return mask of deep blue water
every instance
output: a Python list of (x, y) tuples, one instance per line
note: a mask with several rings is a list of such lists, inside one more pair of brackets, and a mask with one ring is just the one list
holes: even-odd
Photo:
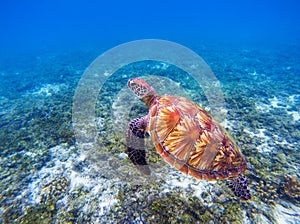
[(23, 52), (29, 53), (37, 50), (48, 51), (61, 49), (94, 48), (108, 48), (127, 41), (147, 38), (166, 39), (172, 41), (178, 41), (184, 45), (202, 40), (241, 42), (261, 41), (265, 43), (281, 41), (285, 42), (299, 41), (300, 31), (299, 25), (300, 17), (299, 13), (300, 4), (297, 0), (255, 1), (242, 1), (234, 0), (227, 2), (215, 0), (211, 1), (189, 1), (185, 2), (163, 1), (89, 1), (17, 1), (1, 1), (0, 25), (1, 35), (0, 43), (1, 55), (13, 54)]
[[(300, 2), (295, 0), (255, 1), (102, 1), (16, 1), (0, 1), (0, 186), (0, 223), (49, 223), (53, 222), (94, 223), (189, 223), (214, 221), (260, 223), (299, 223), (300, 205), (300, 165), (299, 161), (300, 119)], [(81, 106), (76, 99), (83, 75), (88, 73), (91, 64), (98, 56), (120, 44), (142, 39), (159, 39), (172, 41), (187, 47), (201, 56), (212, 70), (219, 83), (225, 104), (221, 111), (226, 111), (226, 120), (218, 120), (237, 142), (255, 174), (250, 172), (246, 173), (253, 198), (249, 203), (241, 202), (234, 197), (222, 182), (213, 183), (191, 179), (166, 165), (156, 154), (149, 151), (149, 162), (154, 174), (151, 178), (140, 176), (126, 156), (124, 134), (129, 120), (147, 113), (146, 107), (127, 92), (126, 82), (130, 77), (145, 76), (161, 95), (166, 93), (186, 96), (210, 110), (207, 96), (192, 77), (174, 66), (161, 62), (145, 61), (126, 65), (108, 77), (109, 69), (99, 75), (96, 68), (94, 77), (107, 79), (100, 91), (95, 93), (96, 99), (92, 107), (96, 129), (95, 145), (84, 144), (83, 150), (78, 142), (89, 143), (89, 123), (82, 122), (76, 125), (76, 108), (84, 108), (91, 97), (92, 81), (82, 96)], [(78, 127), (82, 137), (78, 138)], [(152, 147), (150, 140), (146, 145)], [(107, 68), (109, 63), (102, 66)]]

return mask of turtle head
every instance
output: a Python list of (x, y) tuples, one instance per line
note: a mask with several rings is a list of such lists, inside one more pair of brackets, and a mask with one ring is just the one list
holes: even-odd
[(128, 80), (127, 84), (130, 90), (141, 100), (149, 107), (150, 107), (153, 101), (158, 95), (154, 89), (153, 87), (152, 87), (147, 83), (143, 80), (139, 78), (132, 78)]

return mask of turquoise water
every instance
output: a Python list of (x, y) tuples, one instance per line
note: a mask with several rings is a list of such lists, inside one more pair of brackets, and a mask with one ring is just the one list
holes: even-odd
[[(296, 1), (251, 2), (242, 4), (235, 0), (229, 5), (217, 1), (180, 4), (152, 2), (142, 4), (137, 2), (103, 4), (92, 1), (88, 4), (81, 2), (31, 2), (1, 3), (0, 72), (0, 128), (0, 173), (0, 223), (232, 223), (300, 223), (299, 141), (300, 137), (300, 77), (299, 6)], [(254, 172), (245, 172), (253, 198), (248, 202), (241, 201), (234, 196), (223, 181), (210, 182), (194, 179), (169, 166), (157, 155), (149, 138), (146, 139), (147, 156), (152, 172), (150, 177), (142, 176), (131, 163), (126, 154), (125, 133), (129, 120), (147, 114), (147, 108), (130, 93), (126, 86), (127, 80), (133, 77), (143, 77), (161, 94), (170, 94), (188, 97), (209, 111), (232, 136), (240, 147), (249, 165)], [(213, 72), (216, 81), (203, 86), (187, 72), (167, 62), (147, 60), (121, 64), (120, 69), (112, 74), (108, 65), (118, 62), (111, 60), (92, 69), (91, 63), (100, 55), (119, 45), (130, 41), (149, 38), (169, 40), (185, 46), (201, 56)], [(223, 98), (221, 108), (214, 108), (207, 92), (218, 86)], [(80, 94), (82, 102), (76, 100), (84, 76), (91, 71), (95, 79), (87, 80), (85, 93)], [(91, 102), (92, 121), (75, 109), (84, 107)], [(90, 90), (98, 79), (104, 79), (103, 85), (90, 95)], [(80, 116), (82, 123), (76, 121)], [(89, 100), (94, 97), (95, 102)]]

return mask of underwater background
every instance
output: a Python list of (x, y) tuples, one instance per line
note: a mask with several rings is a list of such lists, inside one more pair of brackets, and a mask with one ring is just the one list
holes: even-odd
[[(300, 223), (300, 146), (300, 4), (297, 0), (253, 1), (94, 1), (33, 1), (15, 1), (0, 1), (0, 195), (0, 223)], [(147, 114), (146, 106), (134, 97), (125, 86), (130, 77), (144, 77), (161, 94), (184, 95), (210, 111), (209, 104), (203, 91), (189, 75), (175, 66), (157, 61), (142, 61), (126, 65), (108, 77), (98, 94), (95, 106), (95, 124), (97, 128), (96, 146), (85, 145), (84, 151), (78, 147), (72, 120), (74, 97), (79, 81), (86, 70), (97, 57), (112, 48), (127, 42), (142, 39), (159, 39), (172, 41), (187, 47), (201, 56), (210, 67), (219, 82), (225, 102), (226, 117), (219, 121), (237, 142), (253, 172), (246, 172), (253, 199), (244, 203), (234, 196), (223, 181), (210, 182), (197, 180), (183, 174), (166, 164), (156, 153), (150, 139), (146, 141), (148, 158), (153, 174), (150, 178), (141, 175), (130, 162), (125, 152), (125, 133), (128, 121)]]

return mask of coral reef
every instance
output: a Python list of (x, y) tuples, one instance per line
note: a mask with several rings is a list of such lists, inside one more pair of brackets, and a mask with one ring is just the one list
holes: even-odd
[(274, 186), (274, 183), (270, 182), (272, 181), (265, 180), (261, 180), (254, 186), (256, 191), (259, 195), (259, 198), (264, 202), (271, 205), (276, 205), (277, 199), (278, 199), (277, 186)]
[[(187, 194), (180, 188), (175, 188), (170, 192), (165, 192), (161, 191), (159, 185), (154, 185), (150, 186), (144, 185), (134, 185), (136, 186), (125, 185), (123, 190), (119, 192), (119, 197), (120, 202), (111, 209), (107, 216), (103, 217), (105, 221), (109, 221), (111, 218), (119, 223), (140, 223), (138, 222), (147, 223), (212, 223), (221, 221), (224, 223), (242, 223), (244, 218), (241, 214), (243, 206), (236, 202), (231, 200), (227, 200), (222, 203), (217, 201), (213, 204), (207, 204), (202, 201), (198, 197)], [(129, 211), (128, 208), (132, 208)]]
[[(166, 77), (163, 81), (154, 83), (161, 94), (178, 92), (181, 87), (189, 97), (209, 109), (209, 104), (204, 93), (194, 79), (174, 66), (152, 61), (140, 62), (126, 66), (108, 78), (100, 92), (95, 111), (98, 134), (96, 148), (86, 147), (86, 154), (80, 154), (75, 142), (74, 132), (72, 128), (72, 100), (77, 83), (83, 71), (96, 53), (65, 54), (58, 56), (41, 57), (30, 62), (32, 69), (25, 65), (14, 67), (8, 70), (0, 67), (3, 82), (0, 85), (0, 125), (1, 129), (0, 136), (0, 214), (2, 223), (190, 223), (267, 223), (296, 222), (300, 214), (299, 197), (299, 144), (299, 76), (295, 75), (300, 71), (299, 63), (294, 63), (300, 56), (291, 57), (295, 52), (284, 51), (268, 53), (251, 49), (244, 50), (223, 48), (210, 48), (200, 47), (220, 82), (226, 103), (227, 116), (225, 121), (219, 120), (236, 140), (255, 174), (247, 173), (253, 199), (248, 203), (237, 200), (226, 187), (224, 183), (213, 183), (194, 180), (184, 176), (165, 164), (153, 149), (151, 142), (147, 140), (148, 158), (153, 174), (149, 177), (141, 176), (128, 160), (125, 151), (124, 129), (131, 118), (146, 114), (147, 110), (142, 104), (118, 93), (125, 85), (129, 77), (142, 76), (147, 74)], [(175, 82), (176, 88), (171, 87), (168, 78)], [(87, 124), (83, 124), (82, 129), (88, 129)]]
[(290, 200), (291, 200), (299, 204), (300, 202), (300, 180), (296, 176), (290, 175), (286, 175), (288, 176), (284, 176), (282, 181), (281, 181), (279, 190), (282, 195)]
[(51, 200), (55, 200), (56, 201), (60, 199), (64, 196), (66, 192), (68, 192), (70, 181), (64, 177), (58, 178), (58, 177), (53, 180), (49, 182), (49, 183), (42, 187), (41, 197), (40, 198), (40, 202), (46, 204)]

